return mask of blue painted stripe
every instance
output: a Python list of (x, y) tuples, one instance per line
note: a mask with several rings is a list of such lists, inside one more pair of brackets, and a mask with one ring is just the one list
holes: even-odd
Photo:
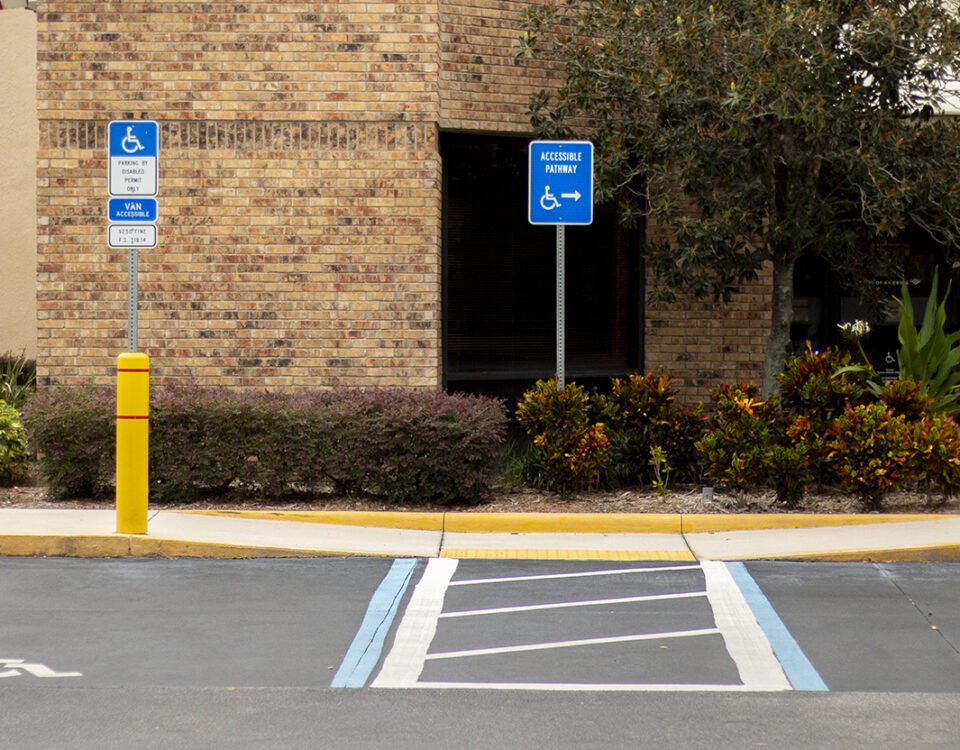
[(417, 564), (417, 559), (396, 559), (372, 597), (361, 625), (336, 674), (331, 683), (332, 688), (362, 688), (379, 660), (386, 635), (395, 617), (399, 605)]
[(787, 678), (796, 691), (828, 691), (829, 689), (800, 647), (742, 562), (731, 562), (726, 564), (733, 578), (751, 609), (758, 623), (764, 632)]

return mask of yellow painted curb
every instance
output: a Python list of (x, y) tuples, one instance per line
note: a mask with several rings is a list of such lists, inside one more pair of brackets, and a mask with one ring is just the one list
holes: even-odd
[(628, 550), (524, 549), (509, 548), (503, 549), (445, 549), (440, 552), (441, 558), (470, 559), (572, 560), (659, 561), (676, 561), (695, 562), (696, 558), (689, 551), (671, 550), (652, 550), (646, 551)]
[(514, 513), (446, 513), (444, 527), (444, 532), (485, 533), (534, 533), (538, 532), (553, 533), (654, 533), (681, 534), (681, 518), (680, 514), (578, 513), (574, 514)]
[[(276, 547), (255, 547), (212, 542), (199, 542), (134, 535), (84, 535), (76, 536), (32, 535), (0, 536), (0, 555), (7, 556), (102, 558), (127, 557), (191, 557), (211, 559), (230, 559), (357, 556), (358, 553), (330, 550), (317, 550)], [(362, 556), (393, 556), (385, 553), (365, 552)]]
[(843, 515), (829, 514), (800, 514), (779, 513), (775, 514), (683, 514), (682, 519), (683, 534), (725, 531), (793, 529), (895, 523), (919, 521), (930, 521), (960, 518), (956, 515), (912, 514), (847, 514)]
[(669, 533), (678, 534), (752, 530), (791, 529), (913, 522), (960, 518), (950, 514), (811, 514), (789, 513), (767, 514), (662, 514), (640, 513), (531, 513), (360, 511), (250, 511), (228, 510), (179, 510), (170, 512), (199, 515), (335, 525), (471, 533)]
[(388, 511), (378, 512), (356, 511), (245, 511), (223, 510), (179, 510), (173, 512), (198, 515), (321, 524), (435, 531), (443, 531), (443, 513), (420, 512), (400, 512)]

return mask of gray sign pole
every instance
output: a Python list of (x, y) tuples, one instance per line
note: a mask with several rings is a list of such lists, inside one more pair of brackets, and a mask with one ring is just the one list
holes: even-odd
[(107, 212), (109, 221), (107, 235), (109, 248), (127, 248), (128, 261), (127, 286), (127, 347), (129, 352), (138, 352), (138, 248), (157, 248), (157, 230), (158, 208), (160, 127), (155, 120), (114, 120), (107, 125), (108, 157), (108, 195)]
[(565, 225), (556, 225), (556, 349), (558, 390), (563, 390), (565, 386)]
[(590, 225), (593, 218), (593, 144), (587, 141), (531, 141), (528, 152), (528, 221), (534, 225), (556, 225), (556, 377), (559, 391), (565, 388), (565, 225)]
[(128, 341), (127, 346), (129, 352), (137, 352), (138, 343), (138, 248), (128, 248), (128, 286), (127, 290), (128, 334)]

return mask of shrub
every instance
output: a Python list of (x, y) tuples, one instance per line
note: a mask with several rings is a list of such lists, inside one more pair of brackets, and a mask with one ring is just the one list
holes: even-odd
[(325, 453), (320, 458), (324, 472), (344, 490), (371, 489), (396, 502), (475, 502), (480, 499), (496, 470), (505, 435), (506, 415), (501, 402), (486, 398), (415, 391), (335, 391), (327, 403), (326, 414), (330, 439), (321, 445)]
[(882, 402), (863, 405), (851, 406), (835, 420), (826, 436), (827, 458), (833, 473), (845, 490), (860, 497), (868, 508), (878, 511), (881, 507), (884, 494), (899, 489), (911, 478), (914, 449), (911, 432), (904, 416), (896, 414)]
[(25, 478), (28, 472), (29, 458), (26, 434), (18, 411), (12, 406), (0, 401), (0, 485), (7, 486), (20, 481)]
[(777, 399), (760, 400), (757, 386), (723, 384), (711, 394), (717, 410), (705, 435), (696, 445), (707, 465), (706, 474), (720, 484), (740, 489), (774, 487), (778, 500), (794, 505), (801, 499), (807, 485), (813, 478), (810, 457), (810, 445), (803, 441), (796, 442), (787, 436), (787, 424), (783, 419)]
[(606, 460), (609, 443), (604, 423), (593, 421), (590, 395), (574, 382), (559, 390), (556, 378), (537, 382), (533, 388), (527, 391), (517, 409), (517, 419), (527, 432), (538, 452), (540, 470), (548, 486), (562, 494), (595, 485)]
[(96, 496), (105, 492), (112, 483), (115, 467), (115, 394), (109, 387), (87, 387), (83, 388), (48, 388), (41, 391), (26, 404), (24, 411), (24, 422), (30, 442), (38, 454), (39, 468), (49, 487), (50, 496), (55, 498)]
[(652, 372), (645, 375), (631, 374), (626, 379), (613, 378), (610, 396), (599, 396), (597, 400), (610, 440), (610, 471), (619, 481), (663, 484), (666, 480), (665, 471), (689, 480), (698, 474), (698, 456), (695, 446), (696, 441), (702, 437), (705, 419), (699, 410), (681, 409), (676, 406), (676, 389), (674, 381), (663, 373)]
[[(379, 493), (396, 502), (434, 502), (477, 501), (495, 472), (505, 430), (506, 417), (502, 404), (494, 400), (416, 391), (335, 391), (311, 394), (287, 395), (183, 387), (156, 390), (151, 399), (150, 472), (152, 499), (170, 502), (188, 502), (202, 495), (251, 497), (280, 496), (299, 491), (318, 491), (326, 482), (356, 492)], [(55, 496), (88, 495), (103, 491), (114, 474), (114, 392), (107, 389), (82, 391), (49, 390), (30, 403), (29, 431), (41, 453), (41, 466)]]
[(921, 384), (915, 381), (905, 380), (896, 380), (885, 383), (878, 394), (878, 399), (896, 414), (903, 415), (908, 422), (917, 422), (931, 413), (933, 399), (923, 394)]
[(189, 502), (199, 494), (230, 495), (237, 497), (283, 496), (298, 484), (302, 485), (314, 459), (309, 449), (311, 438), (309, 431), (292, 429), (295, 411), (289, 398), (262, 392), (227, 392), (204, 388), (182, 388), (156, 390), (151, 397), (150, 470), (152, 498), (172, 502)]
[(960, 427), (954, 418), (940, 413), (922, 417), (911, 426), (911, 445), (912, 451), (911, 474), (921, 490), (929, 491), (935, 490), (940, 492), (940, 502), (944, 502), (950, 497), (960, 492)]
[(722, 384), (710, 395), (715, 405), (715, 413), (709, 424), (709, 429), (697, 445), (706, 463), (706, 472), (709, 477), (723, 485), (744, 489), (765, 484), (768, 474), (767, 463), (774, 438), (774, 426), (778, 416), (775, 402), (761, 401), (757, 386), (745, 384), (732, 385)]
[(777, 376), (781, 386), (781, 404), (786, 413), (804, 415), (811, 419), (816, 427), (826, 429), (835, 417), (843, 413), (849, 404), (861, 403), (869, 397), (867, 383), (868, 373), (864, 368), (852, 365), (851, 355), (835, 349), (815, 351), (808, 340), (804, 352), (785, 361), (783, 371)]

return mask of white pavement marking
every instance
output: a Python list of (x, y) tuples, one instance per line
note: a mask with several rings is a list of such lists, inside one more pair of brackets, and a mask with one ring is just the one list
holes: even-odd
[(75, 672), (57, 672), (42, 664), (36, 663), (26, 663), (21, 659), (4, 659), (0, 658), (0, 666), (9, 668), (0, 673), (0, 677), (5, 677), (20, 676), (23, 672), (27, 672), (37, 677), (43, 678), (60, 677), (81, 677), (83, 673)]
[(407, 687), (435, 689), (475, 689), (574, 692), (759, 692), (756, 688), (740, 685), (704, 684), (644, 683), (585, 684), (577, 683), (496, 683), (466, 682), (419, 682)]
[(480, 579), (468, 579), (449, 582), (451, 586), (457, 586), (532, 581), (586, 577), (675, 571), (686, 570), (695, 570), (699, 569), (698, 563), (685, 565), (629, 568), (578, 572), (574, 573), (549, 574)]
[(757, 622), (741, 591), (723, 562), (703, 561), (702, 566), (706, 582), (707, 596), (713, 610), (717, 626), (723, 637), (727, 650), (737, 667), (744, 686), (749, 689), (767, 691), (790, 690), (790, 685), (763, 631)]
[[(706, 562), (699, 565), (668, 566), (573, 573), (451, 581), (458, 563), (456, 559), (436, 558), (429, 561), (398, 628), (393, 646), (371, 688), (417, 688), (582, 691), (669, 692), (686, 691), (749, 692), (790, 690), (790, 685), (763, 631), (726, 565), (721, 562)], [(498, 583), (672, 570), (688, 570), (702, 567), (707, 591), (647, 597), (630, 597), (627, 601), (706, 596), (714, 614), (716, 628), (576, 640), (434, 653), (428, 653), (441, 617), (459, 617), (571, 606), (587, 606), (595, 602), (572, 602), (447, 613), (442, 613), (445, 594), (449, 586)], [(427, 661), (505, 654), (608, 644), (720, 635), (738, 671), (742, 685), (654, 683), (634, 684), (529, 683), (418, 682)]]
[(532, 644), (513, 646), (477, 649), (429, 654), (424, 658), (428, 660), (446, 659), (536, 651), (565, 648), (653, 640), (681, 638), (720, 634), (719, 630), (715, 628), (704, 629), (609, 637)]
[(609, 605), (614, 604), (657, 601), (689, 598), (702, 597), (706, 596), (706, 592), (690, 592), (685, 593), (628, 597), (583, 601), (562, 602), (546, 604), (459, 611), (455, 611), (441, 614), (440, 618), (451, 618), (513, 613), (543, 610)]
[(377, 678), (371, 683), (371, 687), (411, 687), (415, 685), (422, 671), (429, 647), (436, 633), (437, 623), (442, 610), (445, 593), (458, 564), (458, 560), (446, 558), (432, 558), (428, 562), (422, 578), (414, 590), (396, 634), (393, 647), (387, 656)]

